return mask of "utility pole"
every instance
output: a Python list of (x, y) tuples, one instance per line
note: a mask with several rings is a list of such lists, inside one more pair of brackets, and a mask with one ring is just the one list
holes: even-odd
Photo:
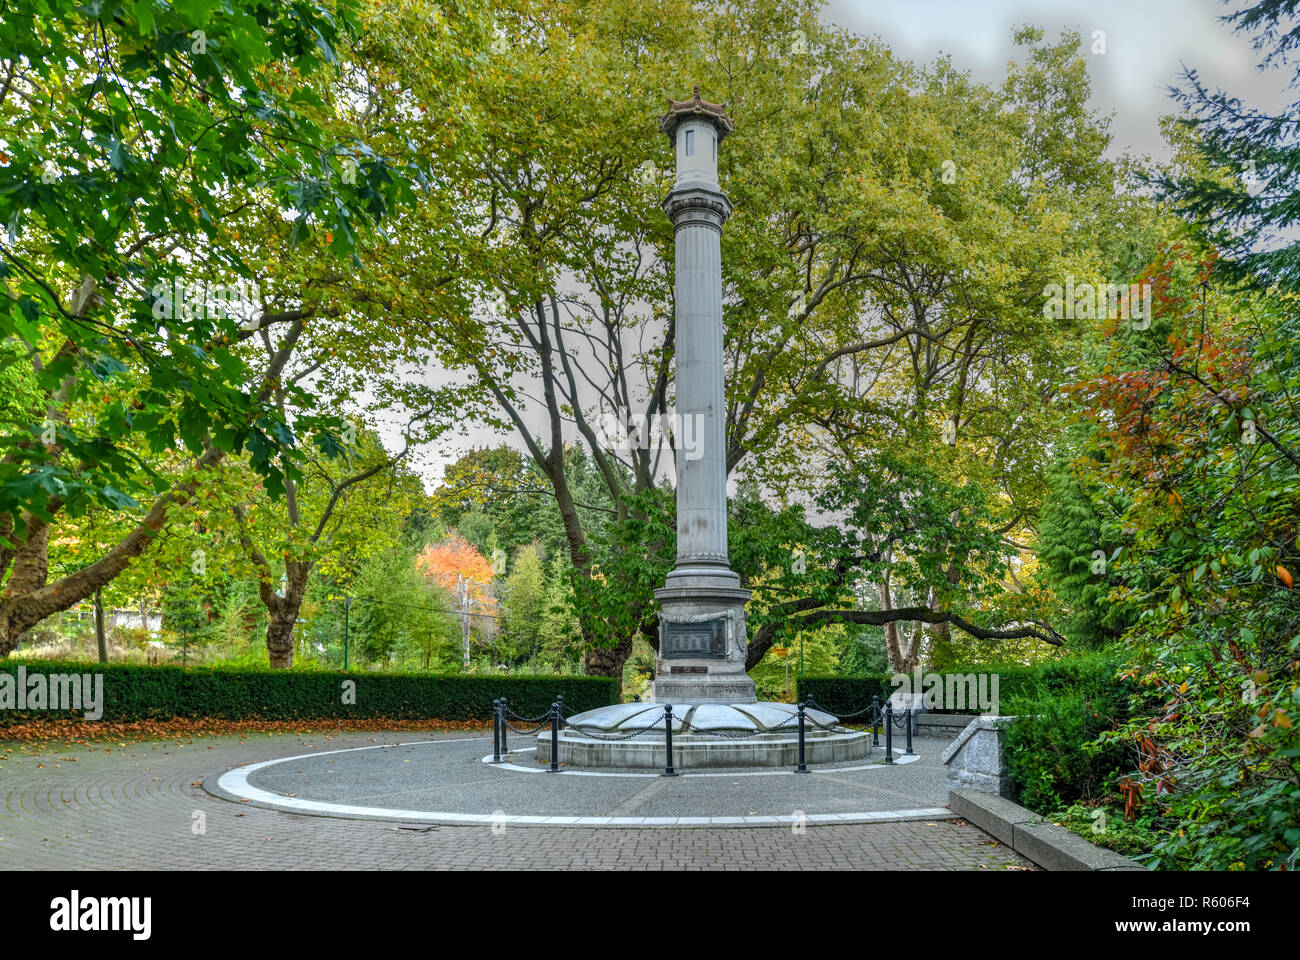
[(466, 669), (470, 666), (470, 627), (469, 604), (469, 581), (462, 573), (458, 572), (458, 596), (461, 613), (463, 650), (463, 664)]
[(105, 626), (105, 617), (103, 604), (102, 589), (98, 589), (94, 595), (94, 608), (95, 626), (98, 650), (99, 662), (104, 663), (108, 662)]
[(344, 649), (344, 667), (345, 673), (348, 669), (349, 659), (349, 627), (350, 609), (352, 604), (353, 598), (349, 596), (345, 598)]
[(467, 577), (458, 571), (458, 595), (462, 624), (463, 654), (463, 664), (467, 669), (470, 664), (470, 648), (472, 612), (471, 607), (474, 602), (470, 592), (470, 584), (476, 584), (482, 586), (488, 585)]

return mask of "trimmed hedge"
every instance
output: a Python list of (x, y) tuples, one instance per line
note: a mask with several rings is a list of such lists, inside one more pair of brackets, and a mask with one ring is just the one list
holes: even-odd
[[(281, 720), (381, 718), (400, 720), (490, 721), (492, 700), (505, 696), (514, 712), (530, 717), (546, 712), (557, 695), (562, 696), (569, 714), (617, 702), (620, 680), (606, 677), (542, 677), (348, 673), (340, 671), (274, 671), (264, 668), (147, 666), (139, 665), (8, 660), (0, 663), (0, 672), (16, 676), (21, 665), (31, 674), (103, 674), (103, 722), (126, 722), (177, 717), (210, 717), (234, 720)], [(82, 718), (82, 711), (0, 709), (0, 727), (54, 717)], [(355, 703), (344, 703), (345, 680), (355, 682)]]
[(819, 677), (805, 676), (796, 682), (796, 701), (811, 699), (818, 707), (836, 715), (855, 713), (870, 703), (873, 696), (879, 696), (883, 702), (893, 691), (889, 676), (879, 675), (865, 675), (845, 677)]
[[(1126, 696), (1132, 685), (1114, 679), (1120, 665), (1118, 660), (1101, 655), (1086, 655), (1045, 662), (1031, 666), (1019, 664), (982, 664), (950, 667), (941, 672), (945, 678), (950, 675), (985, 674), (998, 676), (998, 697), (1004, 714), (1010, 713), (1006, 706), (1017, 700), (1027, 700), (1075, 691), (1094, 691), (1112, 689), (1121, 696)], [(879, 696), (882, 701), (895, 691), (890, 675), (864, 675), (847, 677), (805, 677), (797, 682), (797, 699), (809, 698), (828, 711), (839, 714), (856, 712), (868, 704), (873, 696)], [(979, 711), (972, 709), (965, 711), (944, 711), (975, 713)], [(932, 671), (922, 671), (923, 678)]]

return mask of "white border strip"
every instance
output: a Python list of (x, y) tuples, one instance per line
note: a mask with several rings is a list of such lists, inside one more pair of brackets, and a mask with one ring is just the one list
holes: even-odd
[[(241, 799), (279, 809), (308, 814), (467, 825), (500, 826), (627, 827), (659, 828), (666, 827), (765, 827), (801, 824), (851, 824), (951, 817), (953, 812), (944, 807), (886, 811), (792, 815), (713, 817), (649, 817), (555, 816), (460, 813), (363, 806), (289, 797), (267, 791), (250, 784), (247, 779), (254, 772), (277, 764), (341, 753), (394, 747), (472, 741), (486, 738), (463, 738), (452, 740), (422, 741), (338, 749), (278, 758), (232, 769), (219, 776), (216, 786)], [(619, 774), (623, 776), (659, 776), (655, 774)], [(718, 774), (695, 774), (699, 776), (714, 776)]]

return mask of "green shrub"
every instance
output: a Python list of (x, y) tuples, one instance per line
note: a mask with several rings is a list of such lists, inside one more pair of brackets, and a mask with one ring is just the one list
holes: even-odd
[(1115, 805), (1100, 804), (1093, 806), (1078, 803), (1049, 815), (1052, 821), (1071, 830), (1090, 842), (1108, 848), (1128, 857), (1146, 861), (1151, 851), (1172, 828), (1176, 829), (1178, 822), (1156, 815), (1150, 810), (1143, 812), (1131, 822), (1124, 819), (1122, 797)]
[(1003, 748), (1007, 767), (1020, 803), (1045, 815), (1080, 801), (1093, 801), (1113, 787), (1117, 779), (1136, 765), (1128, 747), (1115, 739), (1098, 740), (1104, 732), (1113, 730), (1126, 719), (1132, 683), (1116, 679), (1117, 664), (1103, 657), (1084, 657), (1044, 664), (1033, 683), (1025, 681), (1013, 696), (1004, 698), (1003, 715), (1016, 717), (1006, 730)]
[[(1114, 659), (1099, 655), (1089, 655), (1044, 662), (1030, 666), (1019, 664), (975, 664), (949, 667), (941, 673), (946, 678), (951, 675), (985, 674), (998, 676), (998, 697), (1001, 704), (1000, 713), (1009, 714), (1006, 703), (1071, 690), (1100, 691), (1118, 687), (1114, 678), (1119, 665)], [(832, 713), (854, 712), (870, 702), (874, 695), (884, 700), (895, 690), (889, 674), (852, 676), (806, 676), (797, 682), (798, 699), (810, 698)], [(973, 708), (963, 711), (941, 711), (974, 713), (979, 712)], [(932, 671), (922, 670), (923, 678)]]
[[(883, 702), (893, 690), (888, 675), (879, 676), (823, 677), (806, 676), (796, 680), (796, 697), (798, 701), (811, 700), (820, 708), (838, 716), (857, 712), (870, 703), (873, 696), (878, 696)], [(864, 723), (870, 720), (869, 716), (864, 716)]]
[[(273, 671), (265, 668), (156, 666), (36, 661), (0, 662), (0, 672), (16, 675), (20, 665), (28, 674), (103, 673), (103, 722), (123, 722), (180, 717), (211, 717), (235, 720), (369, 719), (466, 721), (490, 719), (492, 700), (505, 696), (515, 712), (531, 717), (545, 712), (557, 695), (563, 697), (567, 714), (616, 703), (619, 682), (614, 678), (575, 676), (545, 677), (346, 673), (339, 671)], [(0, 709), (0, 727), (59, 716), (81, 718), (82, 711), (20, 711)], [(355, 703), (344, 703), (345, 682), (355, 682)]]

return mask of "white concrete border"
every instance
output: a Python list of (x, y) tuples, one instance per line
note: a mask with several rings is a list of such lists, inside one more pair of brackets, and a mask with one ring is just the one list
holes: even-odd
[[(218, 778), (217, 787), (242, 800), (287, 811), (313, 815), (487, 826), (634, 827), (638, 828), (791, 826), (795, 824), (837, 824), (881, 822), (951, 817), (953, 813), (945, 807), (845, 813), (807, 814), (801, 818), (790, 815), (711, 817), (633, 817), (482, 814), (372, 807), (283, 796), (257, 787), (247, 781), (252, 773), (277, 764), (348, 752), (430, 744), (466, 742), (485, 738), (478, 737), (367, 746), (316, 752), (269, 760), (229, 770)], [(692, 776), (793, 775), (793, 771), (777, 771), (770, 774), (696, 774)], [(659, 776), (655, 774), (615, 774), (619, 776)], [(570, 776), (583, 774), (579, 771), (563, 772)]]

